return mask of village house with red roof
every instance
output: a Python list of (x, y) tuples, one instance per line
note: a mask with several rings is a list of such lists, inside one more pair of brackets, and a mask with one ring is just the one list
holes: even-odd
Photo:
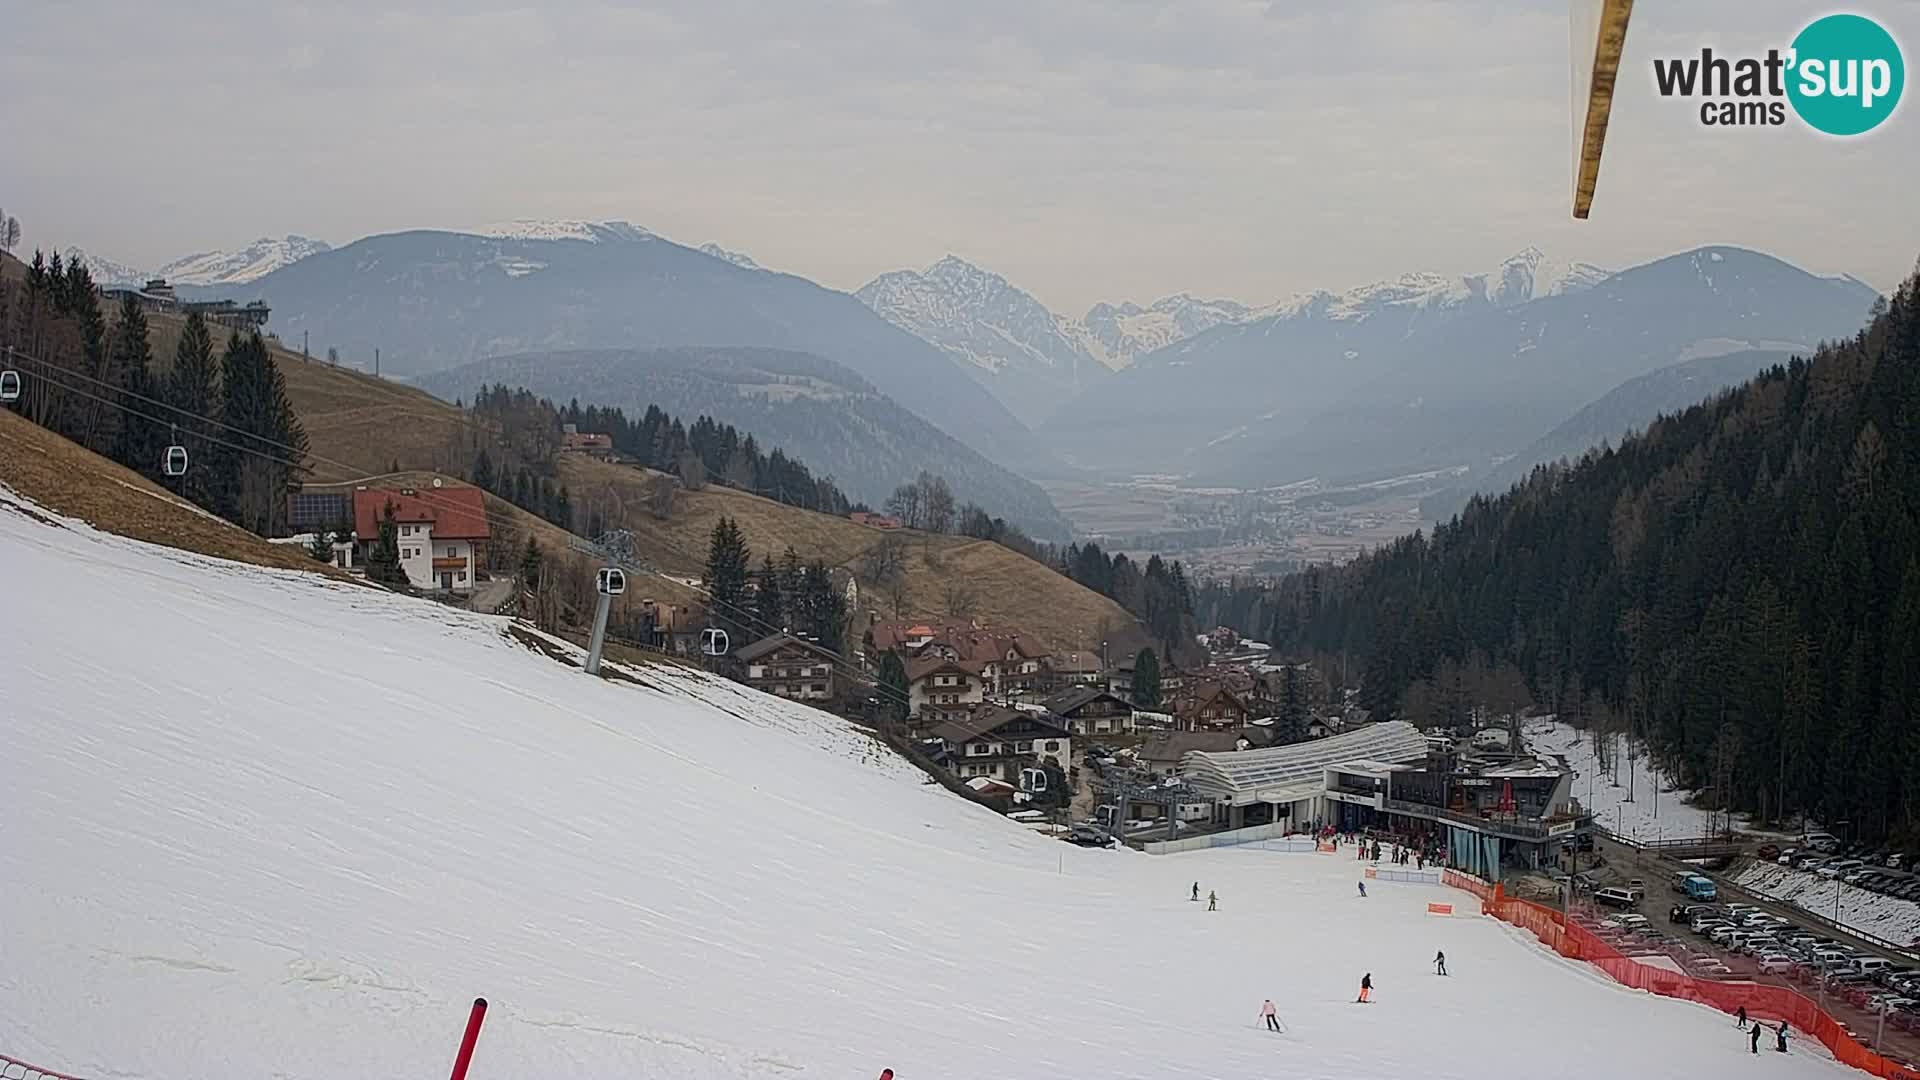
[(353, 492), (353, 513), (358, 560), (363, 564), (379, 539), (379, 528), (391, 507), (401, 566), (413, 587), (426, 591), (465, 593), (472, 590), (489, 531), (482, 493), (473, 487), (448, 487), (428, 490), (359, 488)]

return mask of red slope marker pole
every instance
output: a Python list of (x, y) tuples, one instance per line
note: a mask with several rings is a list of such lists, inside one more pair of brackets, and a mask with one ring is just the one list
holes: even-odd
[(461, 1044), (458, 1051), (451, 1076), (451, 1080), (462, 1080), (466, 1077), (487, 1007), (485, 998), (475, 998)]

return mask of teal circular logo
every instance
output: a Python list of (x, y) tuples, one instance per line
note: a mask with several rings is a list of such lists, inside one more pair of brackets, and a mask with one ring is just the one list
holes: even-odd
[(1866, 133), (1884, 122), (1896, 110), (1904, 85), (1904, 63), (1897, 43), (1883, 27), (1869, 18), (1852, 14), (1836, 14), (1823, 17), (1803, 28), (1792, 43), (1792, 68), (1787, 89), (1790, 102), (1801, 119), (1818, 131), (1839, 137)]

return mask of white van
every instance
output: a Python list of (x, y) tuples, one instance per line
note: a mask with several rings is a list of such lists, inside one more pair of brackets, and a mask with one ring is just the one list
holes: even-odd
[(1593, 897), (1596, 903), (1621, 908), (1632, 908), (1638, 900), (1629, 890), (1616, 887), (1600, 888), (1594, 892)]
[(1855, 958), (1850, 951), (1838, 948), (1822, 948), (1814, 951), (1812, 957), (1815, 962), (1823, 967), (1829, 967), (1844, 966)]
[(1892, 967), (1893, 963), (1885, 958), (1874, 956), (1856, 958), (1852, 962), (1853, 969), (1862, 975), (1873, 976)]

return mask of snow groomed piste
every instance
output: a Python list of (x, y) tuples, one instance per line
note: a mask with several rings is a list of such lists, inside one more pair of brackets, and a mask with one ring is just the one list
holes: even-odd
[[(1805, 1042), (1786, 1055), (1752, 1054), (1725, 1014), (1620, 988), (1439, 887), (1376, 881), (1358, 898), (1359, 867), (1342, 857), (1226, 849), (1163, 857), (1079, 849), (1045, 839), (950, 795), (831, 716), (692, 675), (638, 669), (646, 685), (592, 679), (513, 642), (501, 621), (292, 574), (230, 564), (106, 536), (0, 493), (0, 756), (8, 771), (0, 847), (0, 1052), (81, 1077), (443, 1076), (473, 998), (492, 1003), (470, 1076), (827, 1077), (1109, 1077), (1204, 1078), (1551, 1075), (1569, 1078), (1859, 1075)], [(1270, 997), (1287, 1033), (1266, 1031), (1260, 1007)], [(1194, 881), (1220, 898), (1217, 912), (1188, 899)], [(1462, 901), (1452, 919), (1425, 913), (1434, 900)], [(1373, 1002), (1353, 1004), (1368, 972)]]

